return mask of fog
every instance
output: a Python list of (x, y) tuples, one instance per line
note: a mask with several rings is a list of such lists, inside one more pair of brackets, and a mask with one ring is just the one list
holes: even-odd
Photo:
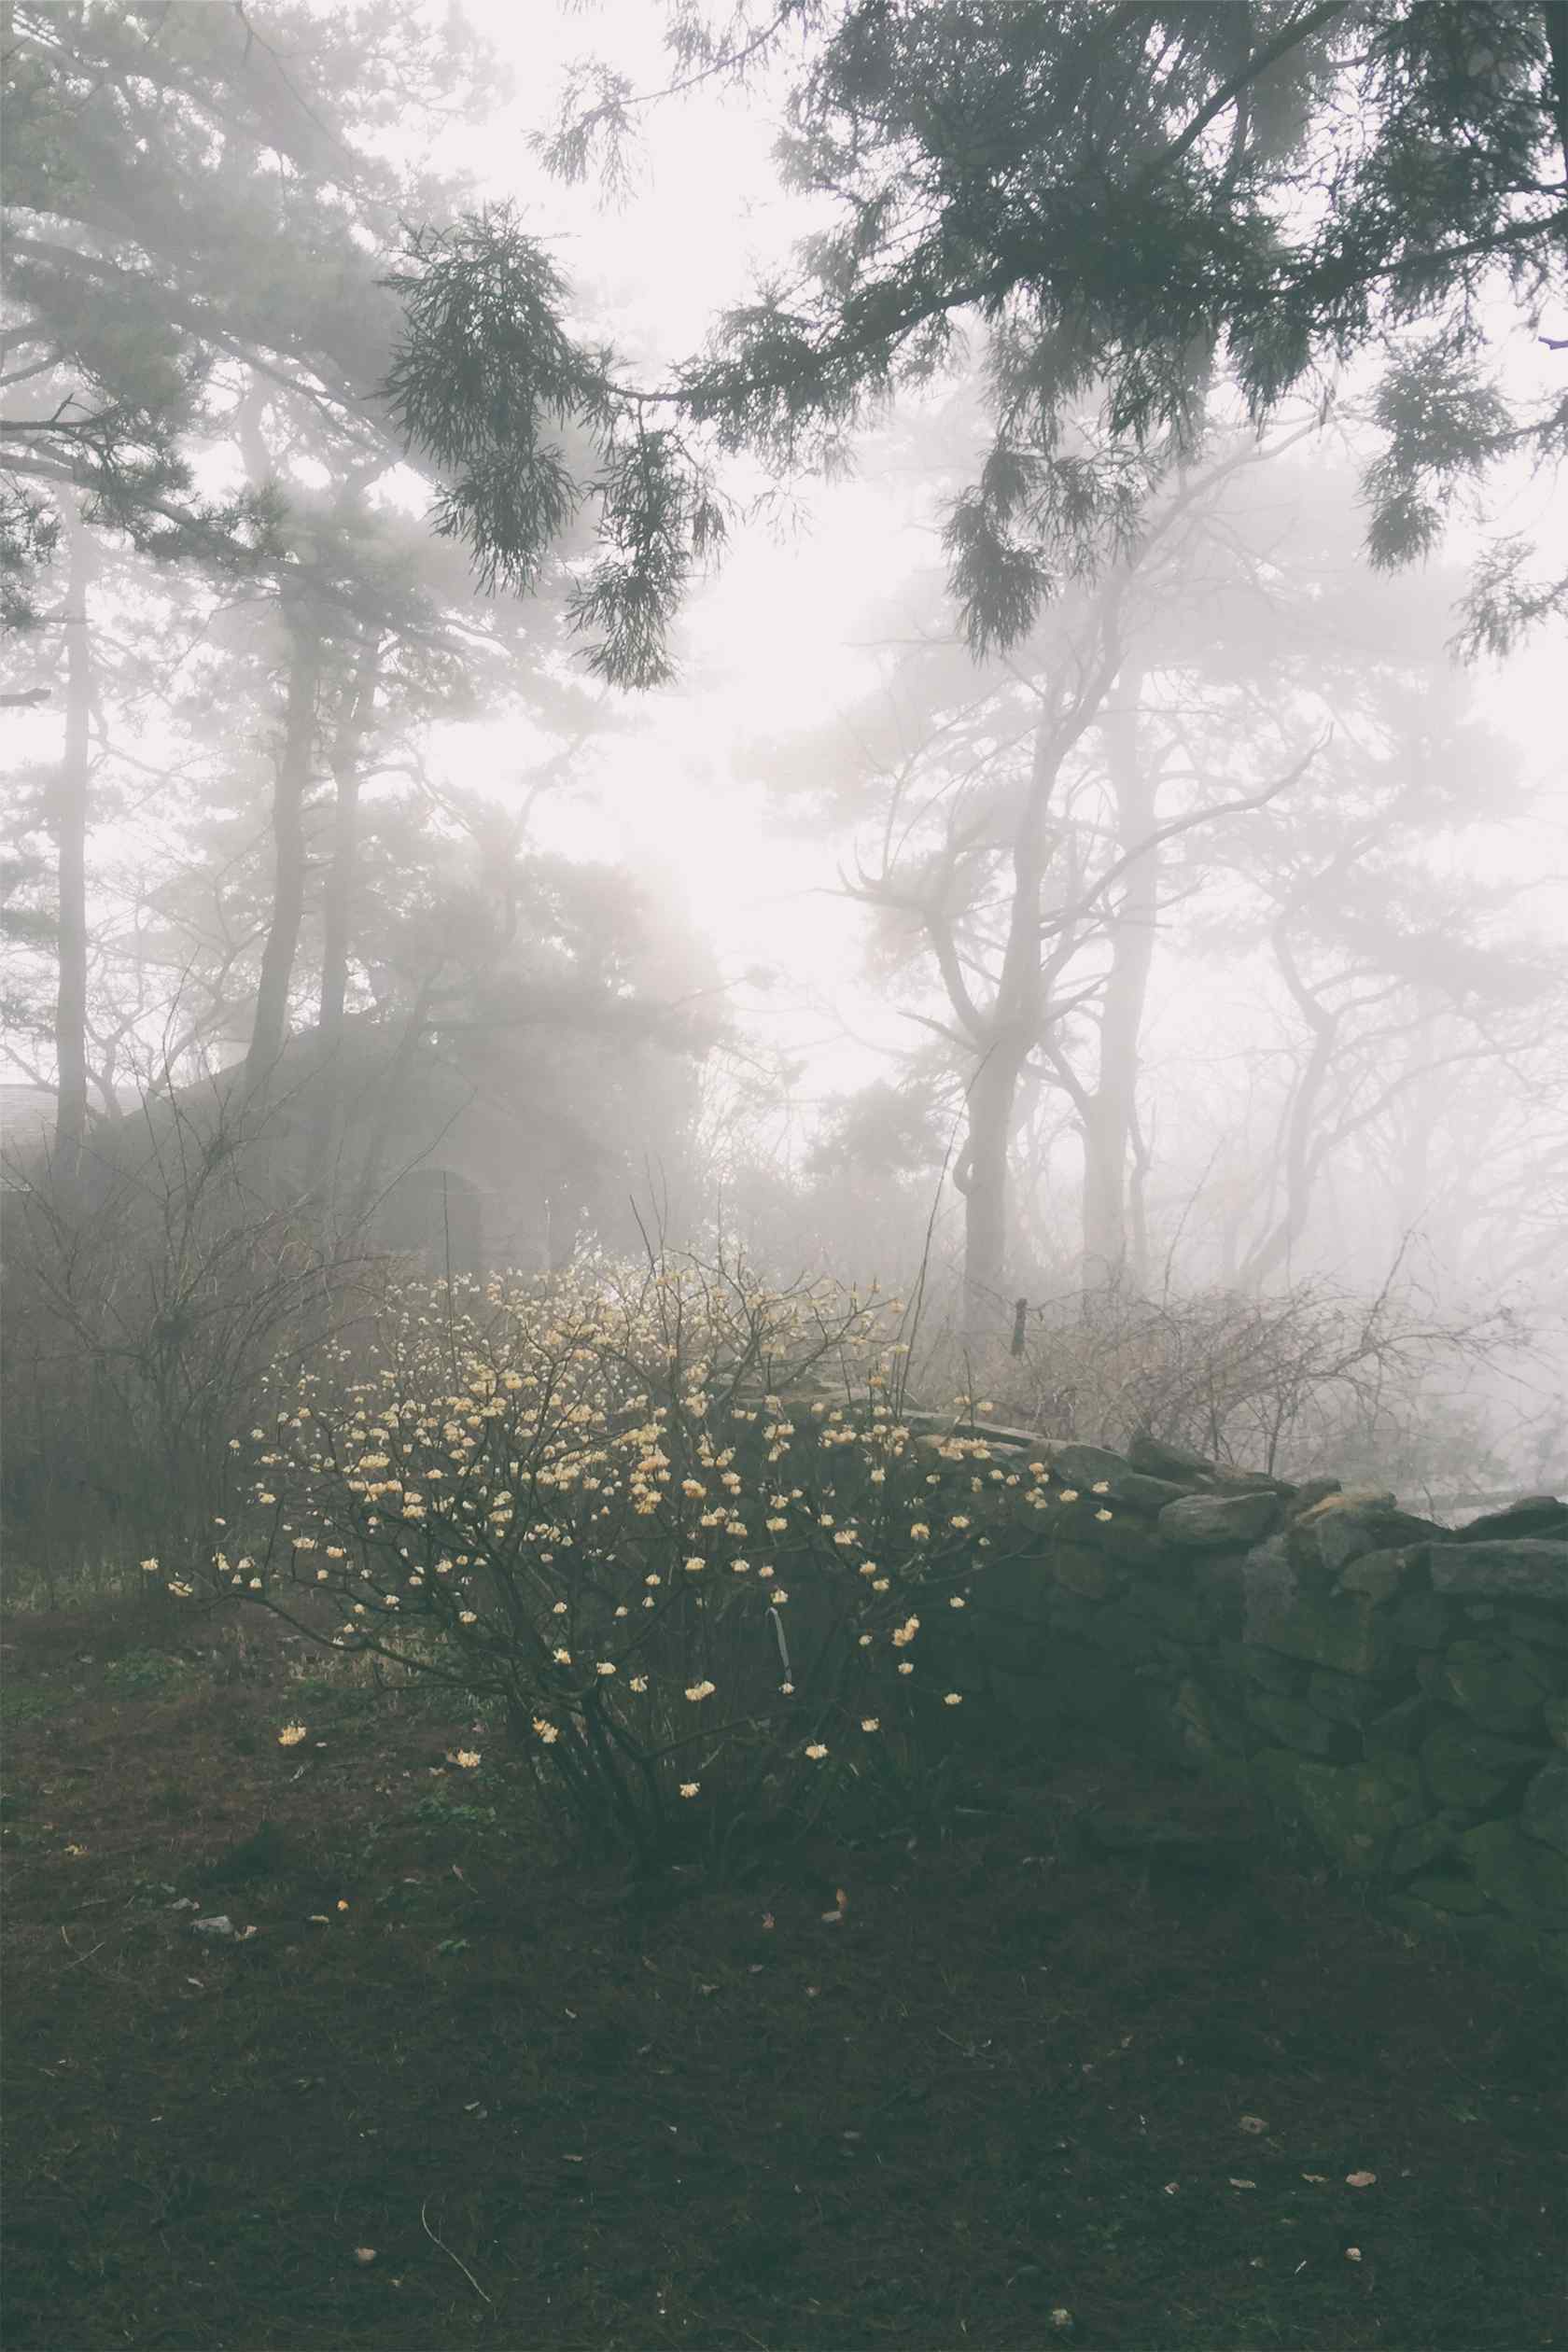
[[(1109, 280), (1031, 312), (1057, 255), (985, 300), (945, 296), (929, 350), (896, 341), (841, 399), (825, 367), (788, 416), (728, 380), (857, 295), (837, 239), (860, 202), (863, 278), (916, 305), (929, 281), (908, 259), (941, 200), (916, 108), (888, 132), (911, 215), (894, 232), (847, 120), (801, 109), (827, 35), (788, 8), (775, 40), (669, 49), (662, 7), (383, 7), (367, 15), (177, 0), (166, 10), (17, 7), (7, 183), (5, 769), (7, 1358), (13, 1432), (52, 1378), (64, 1415), (87, 1367), (124, 1404), (118, 1351), (164, 1347), (186, 1278), (266, 1337), (280, 1267), (414, 1260), (445, 1278), (565, 1275), (668, 1251), (920, 1300), (909, 1377), (925, 1405), (975, 1398), (1043, 1433), (1114, 1446), (1138, 1426), (1246, 1469), (1365, 1478), (1446, 1516), (1568, 1485), (1568, 847), (1562, 759), (1561, 209), (1507, 274), (1535, 183), (1504, 191), (1490, 263), (1456, 287), (1368, 268), (1400, 297), (1353, 332), (1333, 322), (1262, 399), (1234, 305), (1178, 399), (1147, 279), (1164, 194), (1104, 230)], [(474, 260), (464, 342), (391, 391), (453, 227), (509, 205), (517, 240)], [(1275, 215), (1305, 245), (1337, 231), (1335, 183), (1304, 168)], [(565, 181), (541, 143), (595, 104), (627, 125)], [(23, 1529), (55, 1474), (13, 1435), (7, 1508)], [(245, 1412), (264, 1353), (202, 1365)], [(1059, 353), (1099, 301), (1096, 364)], [(553, 508), (539, 451), (576, 486)]]

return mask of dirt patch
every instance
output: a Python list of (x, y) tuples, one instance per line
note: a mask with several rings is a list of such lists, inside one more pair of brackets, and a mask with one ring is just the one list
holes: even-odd
[[(997, 2352), (1059, 2342), (1158, 2352), (1267, 2347), (1478, 2352), (1564, 2344), (1561, 1993), (1512, 1985), (1374, 1923), (1351, 1891), (1258, 1856), (1233, 1808), (1110, 1757), (1080, 1758), (1037, 1780), (974, 1778), (943, 1838), (813, 1841), (758, 1860), (752, 1884), (714, 1893), (691, 1870), (634, 1889), (623, 1871), (553, 1860), (491, 1736), (448, 1707), (379, 1697), (271, 1631), (233, 1681), (192, 1654), (171, 1681), (117, 1688), (111, 1667), (159, 1653), (141, 1628), (113, 1652), (103, 1630), (57, 1640), (13, 1617), (7, 1680), (59, 1701), (14, 1722), (7, 1744), (7, 2344), (12, 2352), (130, 2345), (217, 2352), (422, 2352), (471, 2340), (542, 2352), (641, 2352), (665, 2345), (830, 2352), (877, 2345)], [(244, 1940), (207, 1940), (192, 1923), (220, 1911)]]

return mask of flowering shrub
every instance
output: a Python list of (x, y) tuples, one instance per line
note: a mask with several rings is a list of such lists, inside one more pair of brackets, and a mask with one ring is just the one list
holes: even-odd
[[(322, 1638), (451, 1682), (500, 1721), (580, 1831), (651, 1855), (696, 1819), (714, 1855), (758, 1810), (819, 1813), (850, 1783), (894, 1790), (921, 1769), (920, 1725), (965, 1695), (919, 1684), (922, 1627), (964, 1601), (981, 1556), (1041, 1547), (1042, 1514), (1071, 1500), (1036, 1465), (1001, 1466), (982, 1435), (917, 1436), (903, 1413), (900, 1301), (861, 1298), (822, 1283), (770, 1290), (740, 1267), (654, 1254), (647, 1265), (539, 1284), (518, 1281), (405, 1286), (367, 1359), (274, 1370), (269, 1415), (234, 1442), (249, 1492), (208, 1573)], [(292, 1614), (307, 1591), (331, 1605), (333, 1632)]]

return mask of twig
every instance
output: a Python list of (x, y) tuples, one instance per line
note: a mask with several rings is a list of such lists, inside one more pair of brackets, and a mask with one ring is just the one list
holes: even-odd
[[(100, 1950), (104, 1948), (104, 1943), (108, 1939), (104, 1939), (89, 1952), (75, 1955), (67, 1966), (67, 1969), (60, 1972), (66, 1973), (72, 1967), (91, 1959)], [(73, 1950), (69, 1942), (69, 1938), (63, 1925), (62, 1925), (60, 1931), (68, 1950)]]
[(433, 2243), (455, 2263), (483, 2300), (493, 2307), (493, 2300), (479, 2284), (466, 2264), (431, 2229), (427, 2221), (425, 2204), (422, 2203), (420, 2213), (422, 2224)]

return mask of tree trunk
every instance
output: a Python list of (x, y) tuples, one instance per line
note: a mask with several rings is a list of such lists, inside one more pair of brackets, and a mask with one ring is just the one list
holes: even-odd
[[(1071, 953), (1075, 933), (1071, 921), (1047, 959), (1043, 948), (1043, 889), (1055, 849), (1049, 821), (1063, 762), (1092, 723), (1118, 667), (1115, 600), (1109, 593), (1100, 603), (1099, 661), (1087, 670), (1071, 702), (1058, 701), (1043, 709), (1035, 735), (1031, 770), (1012, 846), (1012, 885), (1007, 938), (993, 1003), (984, 1015), (973, 1003), (959, 973), (950, 938), (942, 962), (950, 998), (980, 1057), (969, 1089), (963, 1189), (966, 1204), (963, 1336), (971, 1344), (1001, 1335), (1013, 1309), (1012, 1289), (1005, 1279), (1010, 1233), (1008, 1163), (1018, 1086), (1028, 1063), (1052, 1024), (1051, 984)], [(1069, 905), (1074, 903), (1077, 879), (1075, 861), (1064, 886)]]
[(963, 1332), (972, 1344), (1001, 1331), (1014, 1302), (1004, 1295), (1008, 1240), (1008, 1157), (1018, 1074), (1017, 1061), (1005, 1054), (1000, 1042), (983, 1061), (968, 1094), (964, 1196)]
[[(1085, 1157), (1083, 1275), (1085, 1295), (1119, 1286), (1128, 1273), (1128, 1168), (1136, 1113), (1140, 1037), (1152, 966), (1158, 905), (1159, 856), (1153, 847), (1129, 865), (1112, 925), (1113, 960), (1100, 1010), (1098, 1085), (1083, 1124)], [(1119, 678), (1116, 703), (1102, 713), (1100, 724), (1117, 810), (1117, 852), (1125, 857), (1155, 832), (1156, 786), (1139, 763), (1138, 707), (1143, 679), (1135, 668)]]
[(361, 761), (373, 713), (379, 669), (380, 637), (374, 635), (365, 643), (357, 662), (349, 707), (331, 750), (331, 765), (335, 790), (332, 853), (325, 888), (323, 913), (323, 962), (318, 1032), (329, 1050), (341, 1038), (345, 1006), (347, 968), (352, 931), (352, 906), (357, 847), (357, 818)]
[(1282, 1169), (1285, 1205), (1273, 1226), (1244, 1256), (1238, 1279), (1242, 1290), (1255, 1295), (1277, 1267), (1289, 1259), (1307, 1226), (1314, 1183), (1323, 1155), (1322, 1143), (1313, 1149), (1313, 1131), (1338, 1041), (1339, 1016), (1315, 1000), (1300, 976), (1281, 922), (1274, 930), (1275, 959), (1312, 1034), (1312, 1044), (1294, 1087), (1285, 1127)]
[(53, 792), (53, 827), (57, 845), (58, 964), (55, 1036), (58, 1085), (55, 1151), (60, 1171), (69, 1182), (79, 1172), (87, 1125), (88, 1076), (86, 1034), (88, 945), (86, 883), (86, 845), (90, 803), (90, 728), (92, 658), (88, 610), (88, 589), (95, 568), (92, 547), (74, 494), (63, 491), (58, 499), (70, 552), (64, 624), (66, 654), (66, 696), (63, 754)]
[[(362, 756), (373, 714), (379, 667), (380, 636), (371, 636), (360, 651), (347, 710), (332, 747), (330, 761), (335, 789), (331, 856), (324, 891), (322, 978), (317, 1031), (320, 1067), (323, 1072), (343, 1042), (358, 837), (357, 816)], [(307, 1190), (314, 1196), (322, 1192), (342, 1144), (345, 1103), (343, 1086), (323, 1074), (312, 1115), (306, 1173)]]
[(290, 651), (285, 725), (273, 797), (274, 872), (272, 917), (262, 958), (252, 1033), (245, 1064), (245, 1085), (248, 1095), (262, 1085), (280, 1056), (287, 1035), (288, 996), (302, 920), (305, 889), (304, 804), (309, 785), (315, 732), (315, 702), (322, 651), (319, 621), (311, 610), (295, 609), (287, 617)]

